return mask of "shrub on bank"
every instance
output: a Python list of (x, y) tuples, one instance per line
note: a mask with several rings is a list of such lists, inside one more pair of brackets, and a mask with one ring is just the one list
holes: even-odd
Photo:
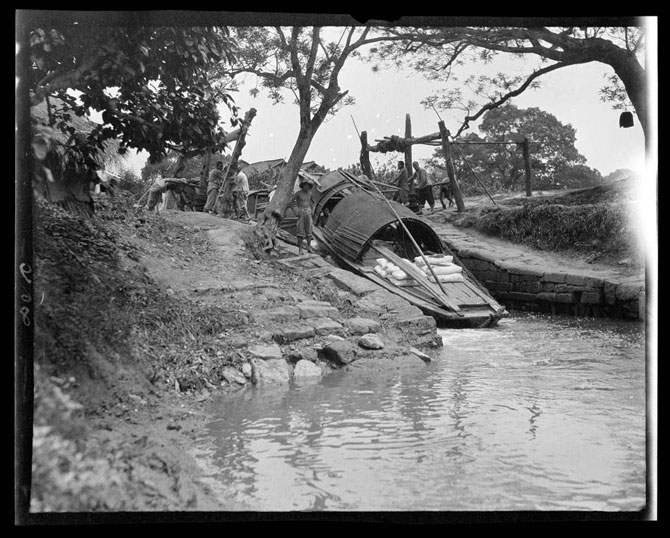
[(528, 203), (519, 208), (498, 208), (489, 211), (476, 220), (474, 227), (481, 232), (514, 242), (525, 244), (548, 250), (560, 250), (578, 248), (591, 248), (598, 245), (625, 246), (628, 229), (628, 220), (625, 210), (625, 206), (604, 204), (570, 205)]

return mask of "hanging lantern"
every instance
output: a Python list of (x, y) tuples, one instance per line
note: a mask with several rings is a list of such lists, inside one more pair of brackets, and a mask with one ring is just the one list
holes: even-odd
[(621, 113), (619, 121), (620, 128), (628, 128), (633, 126), (634, 124), (633, 115), (630, 111), (626, 111)]

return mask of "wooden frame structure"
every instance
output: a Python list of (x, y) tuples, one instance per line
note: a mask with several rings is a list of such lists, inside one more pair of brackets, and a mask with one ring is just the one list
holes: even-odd
[[(530, 162), (529, 140), (525, 137), (522, 142), (508, 141), (488, 141), (457, 142), (450, 140), (451, 134), (441, 119), (438, 123), (439, 132), (419, 137), (412, 137), (410, 115), (406, 113), (405, 126), (405, 137), (394, 136), (377, 139), (375, 145), (369, 145), (366, 131), (362, 131), (359, 136), (361, 144), (360, 161), (362, 171), (370, 180), (374, 180), (374, 172), (370, 163), (369, 152), (376, 152), (386, 153), (390, 151), (395, 151), (404, 154), (405, 167), (409, 171), (412, 167), (412, 146), (416, 144), (435, 146), (441, 146), (445, 155), (447, 173), (458, 211), (462, 212), (465, 208), (460, 188), (455, 173), (452, 156), (452, 146), (475, 144), (491, 145), (498, 144), (515, 144), (521, 146), (523, 154), (525, 173), (525, 188), (527, 197), (532, 196), (532, 173)], [(478, 175), (470, 168), (479, 182)], [(482, 185), (487, 195), (489, 194)]]

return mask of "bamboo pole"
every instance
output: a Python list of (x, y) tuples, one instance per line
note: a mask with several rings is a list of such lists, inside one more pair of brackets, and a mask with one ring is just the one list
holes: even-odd
[(465, 207), (457, 180), (455, 174), (451, 153), (450, 143), (448, 139), (449, 133), (443, 121), (439, 121), (438, 124), (440, 131), (441, 140), (446, 162), (447, 172), (451, 182), (452, 192), (456, 201), (458, 211), (460, 212), (464, 211)]

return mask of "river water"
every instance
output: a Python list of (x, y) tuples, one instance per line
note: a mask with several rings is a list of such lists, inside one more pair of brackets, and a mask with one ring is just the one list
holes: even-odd
[(218, 398), (209, 409), (212, 419), (198, 443), (197, 456), (208, 469), (208, 480), (230, 511), (567, 511), (642, 511), (646, 502), (646, 429), (647, 409), (644, 325), (636, 323), (517, 314), (492, 329), (439, 330), (445, 344), (438, 359), (416, 371), (378, 375), (338, 372), (319, 380), (278, 388), (255, 388)]

